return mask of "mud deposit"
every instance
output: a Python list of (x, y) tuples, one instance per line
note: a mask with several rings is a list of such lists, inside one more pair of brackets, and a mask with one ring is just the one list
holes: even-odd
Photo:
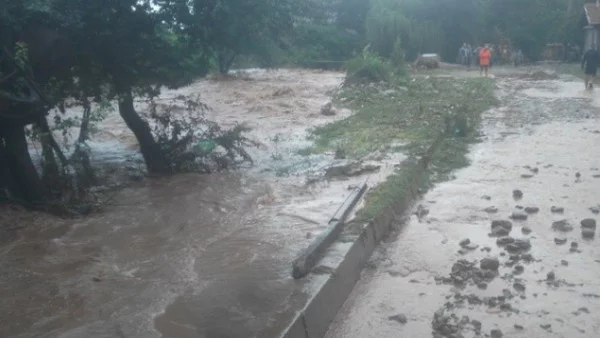
[[(191, 174), (162, 179), (137, 181), (117, 193), (104, 210), (87, 218), (66, 220), (6, 208), (1, 212), (0, 275), (0, 337), (253, 337), (278, 324), (277, 318), (293, 316), (297, 307), (305, 302), (311, 291), (310, 287), (291, 279), (291, 261), (325, 226), (352, 188), (368, 179), (371, 186), (385, 178), (404, 157), (400, 154), (361, 159), (352, 164), (328, 154), (305, 157), (296, 154), (298, 150), (310, 144), (306, 139), (308, 128), (348, 116), (349, 111), (334, 108), (322, 114), (321, 110), (343, 79), (343, 73), (296, 70), (248, 70), (234, 78), (202, 80), (176, 91), (165, 91), (160, 99), (166, 102), (178, 95), (199, 94), (209, 107), (208, 116), (226, 126), (244, 122), (253, 129), (248, 136), (261, 146), (249, 150), (256, 165), (233, 172), (202, 176)], [(113, 162), (124, 166), (127, 158), (136, 154), (137, 142), (114, 111), (99, 125), (91, 144), (96, 163)], [(138, 109), (144, 110), (144, 102), (138, 102)]]
[[(596, 153), (600, 141), (599, 114), (596, 107), (598, 93), (583, 92), (582, 83), (553, 79), (531, 81), (527, 76), (504, 76), (497, 79), (502, 106), (484, 115), (484, 141), (472, 147), (471, 166), (457, 172), (455, 180), (440, 184), (424, 196), (421, 207), (431, 211), (420, 220), (415, 216), (398, 225), (394, 235), (387, 244), (382, 245), (372, 259), (372, 269), (366, 270), (327, 334), (328, 338), (357, 337), (495, 337), (526, 337), (530, 338), (571, 337), (591, 338), (600, 336), (600, 325), (597, 320), (600, 309), (600, 248), (596, 231), (600, 199), (600, 160)], [(403, 322), (391, 320), (392, 316), (406, 318)]]

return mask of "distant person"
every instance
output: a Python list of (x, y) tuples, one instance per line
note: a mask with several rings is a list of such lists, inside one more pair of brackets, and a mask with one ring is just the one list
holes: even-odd
[(491, 52), (488, 46), (486, 45), (480, 50), (479, 55), (480, 75), (484, 75), (485, 73), (485, 77), (488, 77), (488, 71), (490, 63), (491, 57), (492, 57)]
[(512, 57), (514, 66), (517, 67), (519, 67), (522, 63), (524, 58), (521, 50), (520, 49), (516, 49), (513, 53)]
[(467, 44), (467, 48), (466, 59), (465, 61), (467, 65), (467, 69), (468, 67), (470, 70), (471, 64), (472, 53), (472, 48), (470, 44)]
[(581, 68), (584, 72), (585, 76), (584, 83), (585, 81), (585, 88), (590, 90), (593, 89), (593, 86), (597, 72), (598, 65), (600, 64), (600, 55), (595, 44), (583, 55), (581, 64)]

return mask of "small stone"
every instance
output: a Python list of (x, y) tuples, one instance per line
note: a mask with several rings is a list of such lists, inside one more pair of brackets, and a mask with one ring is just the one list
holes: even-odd
[(551, 208), (551, 212), (554, 213), (562, 213), (564, 212), (564, 208), (562, 207), (556, 206), (552, 206)]
[(524, 330), (524, 327), (518, 324), (514, 324), (514, 328), (518, 330)]
[(497, 329), (493, 329), (492, 331), (491, 329), (490, 336), (492, 338), (502, 338), (503, 336), (503, 334), (501, 330)]
[(517, 189), (515, 189), (512, 194), (514, 199), (519, 199), (523, 197), (523, 192), (521, 190)]
[(540, 209), (537, 207), (525, 207), (525, 212), (529, 214), (538, 213)]
[(552, 271), (548, 273), (547, 276), (547, 280), (550, 281), (554, 281), (555, 279), (555, 273)]
[(395, 321), (401, 324), (406, 324), (407, 322), (407, 318), (405, 315), (401, 314), (396, 314), (398, 315), (395, 315), (388, 317), (388, 320)]
[(595, 231), (593, 229), (589, 229), (585, 228), (583, 229), (582, 230), (582, 237), (588, 239), (594, 238), (595, 234)]
[(578, 247), (578, 243), (574, 241), (571, 243), (571, 248), (577, 249)]
[(528, 214), (526, 212), (520, 211), (514, 211), (510, 217), (511, 219), (516, 220), (525, 220), (528, 218)]
[(512, 224), (510, 221), (506, 220), (493, 220), (491, 223), (491, 228), (493, 229), (497, 227), (506, 228), (504, 229), (512, 230)]
[(459, 243), (459, 244), (461, 247), (465, 247), (469, 245), (471, 242), (469, 241), (471, 240), (467, 238), (462, 240)]
[(581, 227), (587, 229), (596, 229), (596, 221), (595, 219), (587, 218), (588, 219), (583, 219), (581, 222)]
[(480, 268), (486, 270), (490, 270), (497, 271), (499, 267), (500, 264), (498, 259), (496, 258), (485, 258), (480, 261)]
[(491, 200), (491, 196), (487, 195), (483, 195), (481, 198), (487, 200)]
[(509, 252), (514, 253), (521, 251), (526, 251), (530, 249), (531, 248), (531, 244), (529, 239), (514, 239), (516, 240), (512, 243), (507, 245), (505, 249)]
[(525, 226), (524, 228), (523, 226), (521, 230), (523, 234), (527, 234), (526, 235), (531, 233), (532, 231), (533, 230), (529, 227)]
[(476, 320), (472, 320), (471, 323), (472, 325), (476, 332), (477, 331), (481, 331), (482, 325), (482, 323), (480, 321)]
[(515, 240), (515, 239), (509, 236), (504, 236), (506, 237), (501, 237), (497, 239), (496, 244), (500, 246), (508, 245), (509, 244), (514, 242)]
[(489, 235), (492, 237), (497, 237), (506, 236), (510, 234), (510, 230), (505, 228), (499, 227), (494, 227)]
[(564, 260), (561, 260), (561, 265), (566, 266), (568, 266), (569, 265), (568, 261)]
[(569, 222), (565, 219), (557, 221), (556, 221), (552, 223), (552, 229), (556, 231), (567, 232), (571, 231), (573, 230), (573, 226), (569, 224)]
[(514, 283), (513, 286), (514, 289), (519, 292), (524, 292), (526, 288), (524, 287), (526, 286), (521, 283)]
[(477, 287), (480, 289), (487, 289), (487, 285), (488, 287), (487, 283), (483, 282), (481, 282), (477, 284)]
[(524, 272), (524, 267), (521, 265), (516, 265), (514, 268), (514, 274), (520, 274)]
[(589, 209), (592, 213), (597, 214), (599, 214), (600, 212), (600, 206), (592, 206), (594, 207), (590, 207)]
[(554, 238), (554, 242), (558, 245), (562, 245), (566, 243), (567, 242), (567, 238), (561, 237), (563, 238)]
[(490, 247), (485, 247), (481, 249), (483, 250), (481, 251), (487, 252), (491, 252), (492, 248)]
[(581, 176), (580, 172), (576, 172), (575, 176), (576, 178), (580, 178)]
[(524, 178), (529, 179), (527, 178), (531, 178), (534, 176), (531, 174), (522, 174), (521, 177)]
[(580, 312), (582, 312), (588, 314), (590, 313), (589, 309), (585, 307), (582, 307), (577, 310)]
[(498, 208), (495, 207), (495, 206), (491, 206), (484, 209), (484, 211), (488, 213), (496, 213), (498, 212)]
[(545, 330), (550, 331), (551, 329), (551, 324), (543, 324), (539, 326), (541, 327), (541, 328)]

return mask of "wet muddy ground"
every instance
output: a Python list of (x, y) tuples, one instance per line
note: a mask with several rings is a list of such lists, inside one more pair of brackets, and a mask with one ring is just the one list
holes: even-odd
[[(236, 78), (202, 80), (176, 91), (165, 91), (160, 99), (167, 103), (173, 96), (200, 94), (203, 102), (210, 106), (207, 116), (227, 127), (243, 122), (253, 129), (247, 136), (262, 146), (249, 149), (256, 165), (231, 172), (209, 175), (186, 174), (164, 179), (150, 179), (132, 182), (114, 193), (102, 211), (85, 218), (67, 220), (7, 207), (0, 214), (0, 299), (0, 337), (260, 337), (271, 328), (278, 328), (280, 318), (290, 319), (311, 293), (314, 276), (300, 283), (291, 278), (291, 262), (323, 229), (353, 187), (368, 180), (374, 186), (392, 172), (403, 157), (401, 153), (362, 160), (366, 164), (376, 165), (378, 170), (350, 177), (323, 177), (329, 168), (347, 166), (346, 161), (334, 159), (334, 154), (302, 156), (296, 152), (310, 144), (306, 138), (309, 128), (348, 116), (349, 110), (335, 109), (333, 116), (320, 113), (343, 79), (343, 73), (300, 70), (248, 70)], [(99, 164), (110, 162), (127, 169), (131, 164), (127, 159), (136, 154), (137, 142), (114, 111), (98, 125), (92, 139), (93, 160)], [(145, 103), (138, 102), (138, 109), (143, 111)]]
[(600, 158), (596, 155), (600, 141), (599, 92), (584, 92), (582, 83), (571, 78), (531, 81), (525, 77), (499, 73), (497, 78), (498, 94), (502, 105), (484, 114), (483, 141), (471, 147), (471, 166), (456, 172), (454, 180), (438, 185), (424, 196), (419, 207), (429, 211), (424, 218), (411, 217), (396, 225), (394, 233), (375, 253), (370, 264), (328, 332), (327, 338), (358, 337), (455, 337), (526, 337), (530, 338), (571, 337), (591, 338), (600, 336), (600, 244), (593, 220), (600, 220)]

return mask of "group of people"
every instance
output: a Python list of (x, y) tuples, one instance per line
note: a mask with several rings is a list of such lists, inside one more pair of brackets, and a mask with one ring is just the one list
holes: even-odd
[[(499, 48), (488, 45), (487, 44), (481, 47), (472, 48), (470, 44), (464, 43), (459, 50), (459, 63), (469, 68), (474, 64), (476, 64), (480, 66), (481, 75), (485, 74), (487, 76), (489, 68), (498, 61), (498, 54), (508, 54), (508, 51), (500, 52)], [(519, 48), (511, 51), (510, 60), (516, 68), (523, 63), (524, 57), (522, 52)]]

